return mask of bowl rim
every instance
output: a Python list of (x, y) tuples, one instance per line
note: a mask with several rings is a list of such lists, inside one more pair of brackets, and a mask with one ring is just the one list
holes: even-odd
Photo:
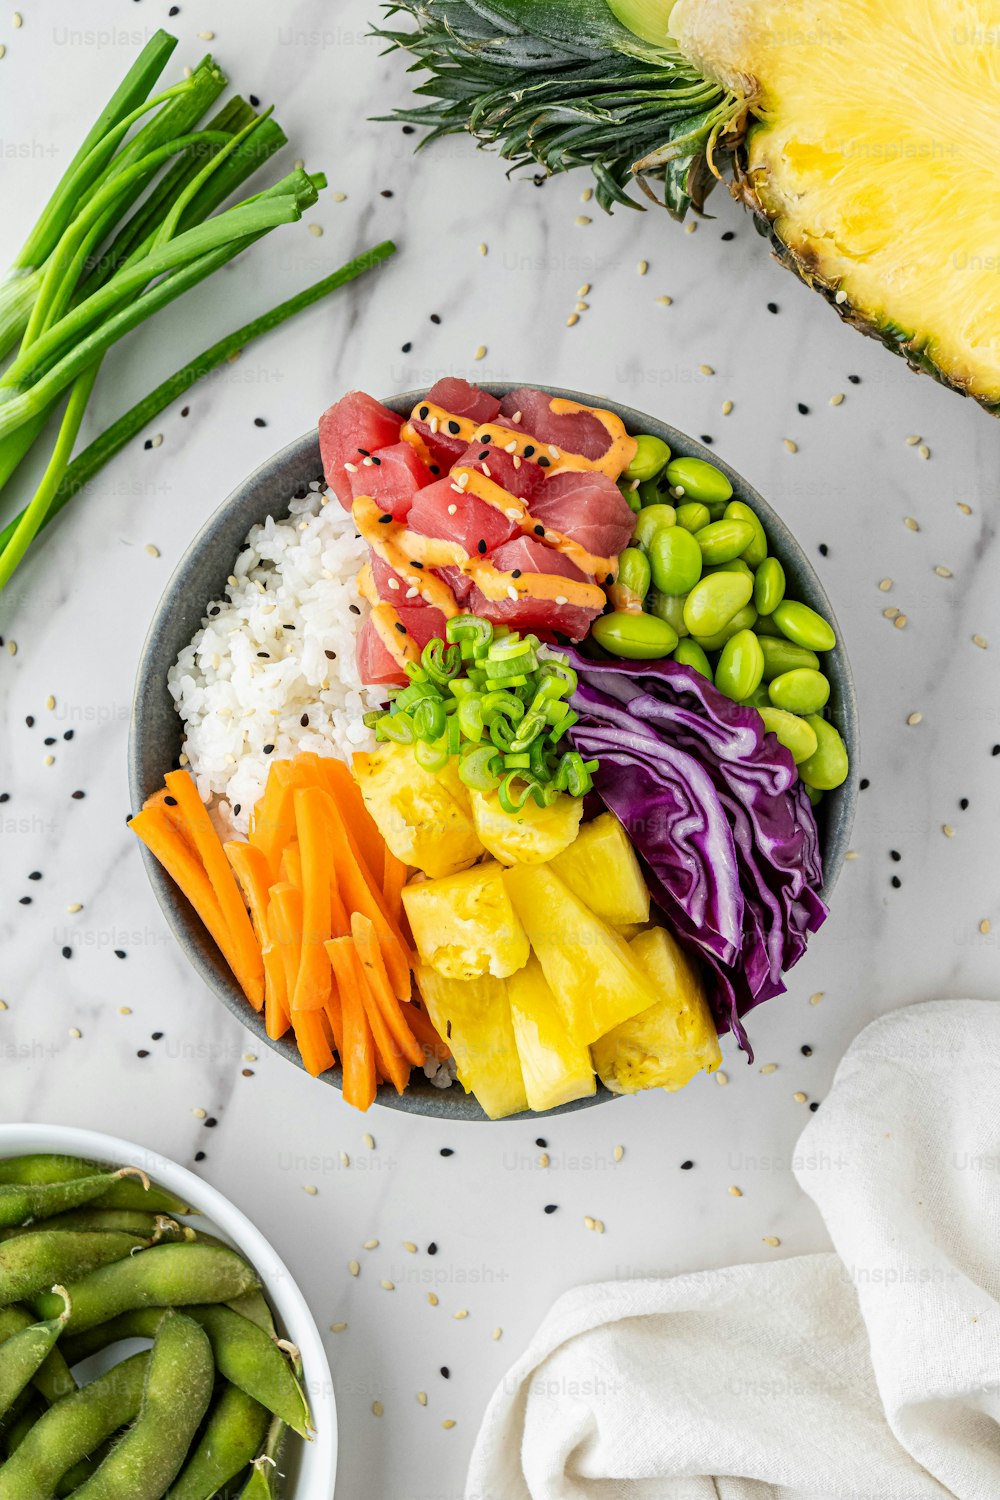
[[(835, 630), (838, 644), (828, 656), (828, 670), (837, 704), (837, 724), (849, 748), (850, 768), (846, 782), (825, 799), (821, 837), (824, 861), (823, 898), (828, 904), (846, 856), (859, 793), (860, 734), (857, 696), (850, 662), (832, 603), (807, 554), (781, 516), (735, 468), (692, 436), (654, 416), (606, 397), (535, 382), (530, 388), (615, 412), (631, 432), (648, 432), (664, 438), (673, 454), (700, 458), (724, 472), (735, 494), (758, 510), (775, 553), (795, 570), (797, 594), (807, 593)], [(165, 693), (165, 672), (157, 650), (164, 620), (173, 614), (176, 601), (184, 596), (184, 579), (204, 548), (213, 544), (217, 527), (263, 485), (283, 486), (282, 496), (262, 509), (261, 517), (283, 510), (297, 486), (322, 476), (318, 431), (315, 426), (262, 462), (210, 513), (178, 561), (155, 608), (139, 657), (131, 706), (128, 751), (128, 781), (132, 808), (138, 808), (156, 786), (145, 773), (145, 709), (151, 683), (162, 667), (160, 686)], [(276, 1041), (267, 1036), (263, 1018), (250, 1007), (213, 946), (192, 921), (192, 909), (144, 845), (140, 852), (157, 900), (175, 937), (204, 982), (257, 1038), (302, 1069), (297, 1049), (287, 1036)], [(378, 1087), (377, 1105), (451, 1121), (488, 1119), (472, 1095), (462, 1093), (458, 1084), (444, 1091), (422, 1083), (398, 1096), (389, 1084)], [(617, 1098), (599, 1082), (594, 1094), (545, 1112), (526, 1111), (506, 1118), (513, 1122), (578, 1111)], [(384, 404), (404, 417), (427, 392), (418, 389), (383, 398)], [(480, 388), (499, 397), (524, 387), (527, 382), (481, 382)], [(340, 1088), (342, 1071), (336, 1066), (319, 1075), (322, 1081)], [(210, 601), (203, 600), (199, 620)], [(256, 522), (247, 523), (244, 536)]]
[(316, 1432), (310, 1443), (301, 1442), (301, 1461), (294, 1491), (304, 1497), (322, 1493), (333, 1497), (337, 1472), (338, 1448), (338, 1417), (332, 1374), (318, 1325), (300, 1288), (274, 1247), (248, 1216), (219, 1190), (161, 1152), (117, 1136), (66, 1124), (0, 1123), (0, 1160), (20, 1155), (46, 1152), (140, 1167), (161, 1186), (177, 1194), (204, 1213), (245, 1255), (260, 1275), (264, 1290), (279, 1320), (300, 1351)]

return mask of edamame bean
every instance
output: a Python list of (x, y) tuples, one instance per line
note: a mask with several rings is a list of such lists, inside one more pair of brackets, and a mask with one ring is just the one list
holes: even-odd
[(646, 554), (636, 547), (628, 547), (619, 555), (616, 586), (627, 591), (641, 603), (649, 591), (651, 575), (650, 564)]
[(773, 620), (772, 616), (768, 615), (761, 615), (757, 629), (757, 635), (762, 636), (784, 639), (778, 627)]
[(691, 635), (699, 637), (716, 635), (749, 601), (753, 591), (753, 581), (737, 573), (716, 573), (700, 579), (690, 590), (684, 612), (685, 622)]
[(208, 1407), (213, 1390), (215, 1371), (209, 1339), (198, 1323), (178, 1311), (164, 1314), (151, 1351), (139, 1417), (77, 1493), (77, 1500), (162, 1500), (184, 1463), (185, 1455)]
[(710, 682), (714, 680), (711, 666), (706, 653), (694, 640), (688, 638), (680, 641), (673, 653), (673, 659), (680, 664), (688, 666), (699, 673)]
[(55, 1230), (43, 1228), (0, 1244), (0, 1305), (29, 1298), (48, 1289), (59, 1279), (76, 1280), (103, 1266), (122, 1260), (149, 1243), (137, 1236), (118, 1232)]
[(764, 679), (767, 683), (781, 675), (790, 671), (803, 668), (815, 670), (819, 668), (819, 659), (815, 653), (792, 643), (780, 637), (772, 637), (764, 634), (760, 627), (763, 622), (758, 621), (757, 632), (765, 658)]
[[(64, 1155), (48, 1153), (37, 1153), (0, 1160), (0, 1185), (10, 1184), (31, 1185), (66, 1183), (89, 1177), (104, 1169), (102, 1164)], [(161, 1186), (149, 1185), (143, 1175), (134, 1169), (125, 1169), (132, 1175), (118, 1174), (120, 1179), (90, 1206), (106, 1208), (139, 1209), (144, 1211), (177, 1215), (197, 1215), (201, 1212)], [(64, 1209), (74, 1206), (66, 1203)]]
[(783, 566), (778, 559), (772, 556), (764, 559), (757, 568), (754, 592), (754, 602), (759, 614), (765, 616), (771, 614), (784, 597), (786, 582)]
[(773, 618), (784, 636), (799, 646), (814, 651), (832, 650), (836, 645), (836, 636), (829, 624), (816, 612), (801, 602), (784, 599), (773, 612)]
[(707, 504), (728, 501), (732, 495), (732, 486), (721, 470), (704, 460), (694, 457), (679, 457), (668, 464), (666, 471), (667, 480), (674, 490), (681, 489), (687, 498)]
[(0, 1345), (0, 1416), (8, 1413), (16, 1399), (35, 1377), (40, 1368), (53, 1349), (68, 1317), (69, 1305), (66, 1301), (62, 1313), (56, 1318), (32, 1324), (15, 1333)]
[(675, 527), (676, 513), (672, 505), (666, 504), (655, 504), (644, 508), (639, 514), (635, 528), (635, 540), (648, 551), (654, 538), (658, 532)]
[(807, 795), (811, 804), (814, 808), (819, 806), (823, 799), (824, 793), (820, 790), (806, 784), (806, 789)]
[(796, 765), (803, 763), (816, 751), (818, 739), (808, 720), (774, 707), (762, 707), (758, 710), (768, 732), (774, 733), (780, 744), (789, 750)]
[(734, 500), (727, 504), (724, 513), (724, 518), (742, 521), (751, 525), (754, 535), (753, 540), (742, 554), (743, 559), (754, 569), (758, 568), (768, 556), (768, 544), (765, 530), (755, 511), (742, 501)]
[(636, 437), (637, 448), (634, 456), (623, 472), (626, 479), (645, 481), (655, 478), (671, 459), (671, 451), (668, 445), (658, 437), (648, 434), (641, 434)]
[(664, 477), (662, 476), (642, 482), (637, 489), (641, 508), (646, 508), (659, 503), (669, 503), (669, 488)]
[(715, 672), (715, 684), (725, 695), (738, 702), (749, 696), (758, 686), (762, 679), (764, 660), (760, 644), (751, 630), (745, 628), (732, 636), (723, 647)]
[(264, 1408), (234, 1385), (225, 1383), (211, 1410), (200, 1439), (165, 1500), (210, 1500), (257, 1457), (269, 1427), (269, 1415)]
[(689, 634), (683, 619), (683, 610), (687, 595), (668, 595), (652, 589), (647, 597), (646, 604), (647, 610), (670, 625), (681, 639)]
[(708, 566), (704, 569), (704, 573), (729, 572), (740, 573), (747, 577), (753, 579), (754, 575), (747, 563), (740, 558), (725, 562)]
[(804, 721), (813, 731), (817, 741), (817, 747), (808, 757), (799, 763), (799, 775), (806, 785), (818, 791), (833, 790), (845, 781), (849, 770), (848, 754), (843, 739), (833, 725), (818, 715), (809, 715)]
[(134, 1419), (140, 1409), (145, 1376), (151, 1356), (146, 1351), (126, 1359), (73, 1394), (55, 1404), (31, 1426), (16, 1450), (0, 1468), (0, 1500), (26, 1500), (51, 1495), (61, 1477), (114, 1433)]
[(660, 592), (670, 595), (687, 594), (700, 578), (702, 570), (702, 554), (696, 538), (688, 531), (675, 526), (658, 532), (653, 537), (649, 547), (650, 563), (653, 583)]
[(711, 517), (708, 507), (699, 502), (691, 501), (676, 507), (676, 524), (693, 533), (697, 533), (710, 523)]
[(671, 626), (656, 616), (644, 613), (617, 612), (601, 616), (592, 624), (591, 633), (594, 640), (607, 651), (616, 656), (633, 660), (650, 660), (669, 655), (677, 644), (678, 638)]
[(753, 529), (746, 521), (724, 519), (712, 523), (695, 534), (704, 562), (710, 564), (719, 564), (729, 562), (737, 558), (754, 539)]
[(9, 1227), (24, 1224), (30, 1219), (44, 1219), (56, 1213), (96, 1200), (119, 1183), (124, 1176), (138, 1177), (149, 1189), (149, 1179), (137, 1169), (126, 1167), (112, 1173), (97, 1174), (68, 1181), (39, 1184), (3, 1183), (0, 1187), (0, 1226)]
[(771, 706), (766, 685), (762, 681), (754, 691), (741, 701), (741, 706), (745, 706), (757, 708), (767, 707)]
[(756, 621), (756, 612), (751, 604), (747, 604), (718, 632), (711, 636), (696, 636), (697, 643), (707, 652), (711, 653), (720, 651), (729, 639), (743, 629), (753, 629)]
[[(68, 1328), (77, 1333), (134, 1308), (228, 1301), (260, 1286), (254, 1270), (234, 1252), (218, 1247), (195, 1243), (157, 1245), (127, 1260), (103, 1266), (67, 1287), (73, 1304)], [(51, 1293), (33, 1298), (32, 1305), (41, 1318), (55, 1316), (60, 1309)]]
[(800, 668), (781, 674), (769, 683), (769, 697), (774, 706), (801, 715), (817, 714), (825, 707), (830, 695), (830, 684), (822, 672), (808, 668)]
[(638, 484), (619, 480), (618, 485), (620, 492), (631, 510), (636, 514), (642, 509), (642, 504), (638, 489)]

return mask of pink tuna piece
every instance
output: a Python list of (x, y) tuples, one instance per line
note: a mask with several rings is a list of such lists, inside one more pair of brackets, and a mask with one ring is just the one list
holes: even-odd
[(521, 388), (502, 398), (501, 409), (505, 417), (511, 418), (519, 412), (522, 418), (516, 427), (534, 436), (547, 445), (551, 444), (566, 452), (579, 454), (592, 460), (602, 457), (610, 445), (609, 433), (598, 419), (586, 412), (558, 416), (551, 411), (550, 402), (555, 398), (531, 388)]
[(614, 558), (628, 546), (633, 534), (635, 517), (615, 483), (600, 471), (566, 471), (548, 477), (531, 502), (531, 512), (535, 519), (548, 528), (566, 535), (595, 556)]
[(319, 423), (319, 436), (324, 473), (327, 483), (345, 508), (350, 509), (352, 496), (350, 471), (345, 468), (345, 464), (360, 465), (365, 455), (398, 442), (401, 418), (366, 393), (354, 391), (349, 393), (331, 406), (321, 417)]

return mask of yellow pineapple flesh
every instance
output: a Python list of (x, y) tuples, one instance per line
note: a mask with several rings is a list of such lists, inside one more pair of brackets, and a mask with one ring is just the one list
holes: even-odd
[(356, 753), (353, 759), (353, 769), (366, 805), (386, 843), (397, 858), (433, 877), (442, 877), (466, 868), (482, 855), (483, 847), (474, 828), (468, 792), (457, 773), (457, 766), (451, 762), (437, 773), (425, 769), (417, 763), (412, 746), (387, 744), (370, 753)]
[(412, 883), (402, 890), (403, 903), (421, 960), (449, 978), (466, 979), (488, 975), (502, 979), (523, 966), (529, 957), (528, 937), (514, 910), (498, 863), (491, 861), (451, 876)]
[(552, 862), (553, 871), (599, 917), (618, 929), (645, 922), (649, 919), (650, 898), (636, 853), (620, 821), (611, 811), (604, 813), (582, 828), (574, 842)]
[(535, 1111), (544, 1111), (596, 1093), (596, 1081), (589, 1049), (584, 1045), (573, 1041), (566, 1028), (562, 1013), (536, 957), (532, 955), (525, 966), (509, 977), (507, 985), (515, 1036), (529, 1107)]
[(416, 983), (436, 1031), (447, 1041), (455, 1061), (459, 1081), (467, 1091), (473, 1093), (488, 1116), (493, 1120), (526, 1110), (528, 1106), (505, 981), (488, 976), (472, 980), (448, 979), (429, 966), (418, 965), (415, 971)]

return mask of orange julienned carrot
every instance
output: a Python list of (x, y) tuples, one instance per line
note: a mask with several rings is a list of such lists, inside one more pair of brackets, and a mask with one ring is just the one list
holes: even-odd
[(411, 1008), (407, 1002), (402, 1005), (395, 995), (387, 973), (374, 925), (371, 919), (359, 912), (352, 914), (351, 927), (356, 950), (367, 981), (368, 988), (399, 1050), (413, 1066), (421, 1066), (424, 1060), (423, 1049), (410, 1030), (406, 1016)]
[(377, 825), (366, 807), (361, 791), (345, 762), (326, 757), (321, 764), (327, 787), (341, 811), (356, 844), (373, 876), (381, 881), (387, 848)]
[(260, 850), (246, 842), (230, 841), (223, 846), (240, 884), (262, 952), (265, 984), (264, 1007), (274, 1013), (276, 1000), (284, 1011), (288, 1009), (284, 998), (285, 978), (281, 958), (271, 938), (267, 921), (269, 897), (268, 893), (269, 875), (266, 858)]
[(167, 773), (165, 780), (169, 792), (176, 798), (180, 812), (186, 820), (190, 837), (203, 864), (232, 937), (236, 963), (232, 965), (236, 977), (251, 1003), (259, 1010), (264, 1000), (264, 981), (263, 960), (237, 881), (208, 812), (189, 773), (184, 770)]
[(301, 852), (297, 841), (292, 841), (285, 846), (280, 855), (279, 861), (278, 880), (292, 884), (302, 890), (302, 871)]
[(323, 1011), (307, 1011), (296, 1014), (294, 1018), (295, 1039), (306, 1069), (313, 1077), (317, 1076), (333, 1065), (334, 1059), (327, 1032)]
[(141, 812), (131, 819), (129, 825), (166, 871), (190, 903), (235, 973), (238, 956), (236, 946), (209, 877), (195, 851), (174, 825), (163, 806), (146, 805)]
[(300, 787), (294, 791), (295, 820), (302, 866), (303, 918), (302, 944), (296, 985), (290, 1001), (294, 1020), (297, 1012), (322, 1010), (330, 998), (331, 972), (323, 945), (331, 936), (331, 890), (334, 878), (333, 860), (328, 818), (325, 814), (326, 793), (317, 787)]
[(338, 987), (342, 996), (346, 988), (351, 988), (360, 999), (372, 1034), (378, 1071), (391, 1082), (399, 1095), (404, 1091), (409, 1079), (411, 1064), (403, 1055), (368, 985), (364, 969), (352, 938), (333, 939), (326, 947), (338, 980)]
[(341, 1056), (343, 1071), (343, 1093), (345, 1101), (364, 1111), (368, 1109), (374, 1100), (376, 1088), (374, 1040), (360, 991), (363, 974), (355, 965), (352, 940), (344, 938), (329, 941), (327, 950), (337, 981), (343, 1016), (343, 1049)]
[(401, 894), (408, 877), (408, 866), (395, 856), (390, 849), (386, 846), (382, 889), (389, 915), (405, 938), (408, 930)]
[(451, 1052), (446, 1041), (440, 1037), (426, 1013), (416, 1003), (407, 1009), (408, 1024), (415, 1037), (425, 1049), (433, 1053), (441, 1062), (451, 1057)]
[(345, 826), (331, 797), (325, 800), (330, 814), (328, 820), (339, 889), (346, 906), (351, 912), (360, 912), (369, 917), (374, 924), (394, 991), (399, 998), (407, 999), (411, 993), (409, 955), (400, 935), (388, 920), (381, 904), (381, 895), (377, 898), (370, 886), (363, 867), (350, 843)]
[(296, 787), (317, 784), (319, 757), (304, 753), (291, 760), (275, 761), (270, 766), (264, 793), (254, 807), (248, 841), (261, 849), (267, 859), (273, 880), (279, 877), (282, 851), (295, 837), (295, 828), (293, 794)]
[[(277, 1035), (281, 1036), (289, 1024), (290, 1000), (294, 990), (298, 972), (302, 929), (302, 894), (299, 888), (287, 882), (279, 882), (272, 886), (269, 893), (268, 924), (282, 964), (285, 980), (284, 995), (285, 1007), (284, 1024)], [(272, 1035), (268, 1017), (268, 1036)], [(280, 1024), (281, 1017), (276, 1015), (276, 1024)]]

